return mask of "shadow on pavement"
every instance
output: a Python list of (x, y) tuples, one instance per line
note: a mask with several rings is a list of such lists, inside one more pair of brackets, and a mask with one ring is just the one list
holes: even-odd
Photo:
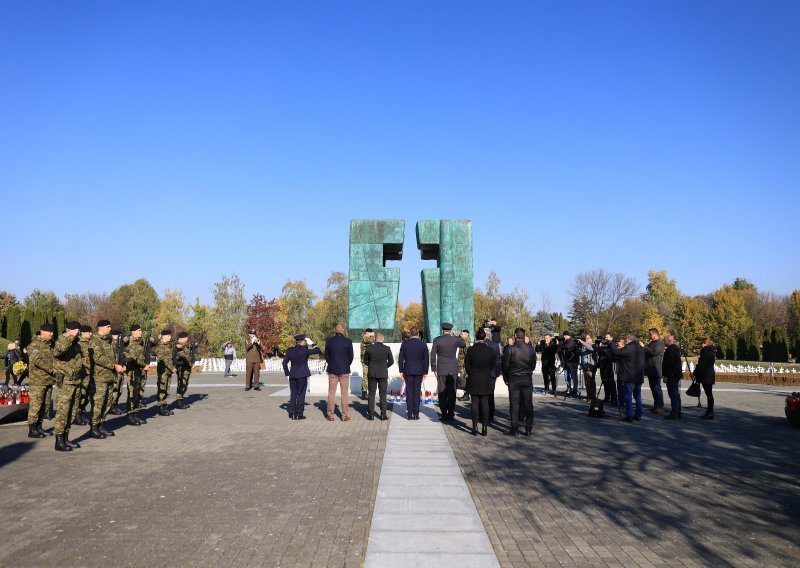
[(0, 468), (14, 461), (32, 449), (34, 445), (34, 442), (16, 442), (0, 448)]

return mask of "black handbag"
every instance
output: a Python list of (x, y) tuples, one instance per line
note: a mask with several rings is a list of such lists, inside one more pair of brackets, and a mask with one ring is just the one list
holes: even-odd
[(467, 379), (466, 375), (463, 375), (459, 374), (456, 380), (456, 389), (467, 391)]
[(695, 397), (699, 398), (701, 393), (700, 385), (697, 381), (693, 381), (686, 391), (686, 395), (691, 397)]
[(603, 387), (602, 382), (597, 392), (592, 398), (590, 402), (588, 413), (588, 417), (593, 417), (602, 418), (605, 416), (604, 407), (604, 401), (598, 397)]

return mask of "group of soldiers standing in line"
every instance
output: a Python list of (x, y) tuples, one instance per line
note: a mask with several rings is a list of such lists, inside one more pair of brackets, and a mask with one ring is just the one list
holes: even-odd
[[(90, 326), (68, 321), (62, 335), (53, 342), (54, 328), (48, 324), (43, 325), (28, 347), (30, 396), (28, 414), (29, 438), (43, 438), (49, 435), (42, 427), (54, 385), (58, 386), (54, 430), (56, 451), (70, 451), (81, 446), (69, 438), (71, 425), (90, 425), (89, 436), (96, 439), (104, 439), (115, 434), (106, 427), (107, 415), (127, 414), (127, 423), (138, 427), (148, 421), (138, 413), (144, 406), (144, 393), (151, 356), (151, 347), (155, 354), (159, 415), (168, 416), (174, 414), (168, 406), (167, 399), (172, 374), (177, 373), (177, 409), (189, 408), (184, 402), (194, 359), (194, 349), (185, 332), (178, 334), (178, 342), (172, 343), (172, 330), (163, 330), (158, 341), (152, 338), (145, 338), (140, 325), (131, 325), (129, 337), (121, 338), (121, 332), (112, 331), (110, 320), (100, 320), (94, 332)], [(117, 405), (127, 376), (127, 400), (124, 412)], [(84, 416), (87, 402), (90, 406), (91, 421), (87, 421)]]

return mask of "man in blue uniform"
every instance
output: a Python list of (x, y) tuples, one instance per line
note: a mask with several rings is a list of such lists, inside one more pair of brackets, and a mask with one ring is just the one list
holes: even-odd
[(429, 370), (429, 353), (427, 344), (420, 340), (418, 326), (412, 326), (409, 331), (411, 337), (405, 340), (401, 345), (398, 359), (399, 369), (406, 384), (407, 408), (407, 420), (419, 420), (419, 402), (422, 383)]
[(290, 420), (305, 420), (304, 409), (308, 378), (311, 374), (308, 365), (308, 358), (315, 354), (321, 354), (321, 350), (317, 347), (310, 349), (307, 346), (305, 334), (299, 334), (294, 337), (296, 345), (288, 349), (283, 360), (283, 369), (290, 382), (290, 399), (288, 409)]

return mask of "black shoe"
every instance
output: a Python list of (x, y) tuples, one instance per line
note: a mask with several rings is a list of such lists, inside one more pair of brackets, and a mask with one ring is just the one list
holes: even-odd
[(71, 448), (76, 449), (82, 447), (76, 442), (70, 441), (69, 438), (69, 431), (65, 431), (64, 436), (64, 440), (67, 446)]
[(627, 422), (633, 422), (633, 417), (629, 417), (625, 416), (627, 417), (622, 418), (622, 421)]
[(52, 435), (52, 432), (48, 432), (43, 429), (42, 426), (42, 421), (39, 421), (36, 426), (39, 432), (44, 437), (48, 437), (46, 436)]
[(701, 418), (705, 420), (713, 420), (714, 418), (714, 413), (712, 412), (713, 413), (708, 413), (704, 414)]
[(146, 418), (143, 417), (138, 414), (138, 411), (135, 411), (134, 414), (135, 417), (138, 422), (143, 425), (143, 424), (147, 424), (147, 422)]
[(107, 436), (115, 436), (114, 432), (109, 430), (105, 428), (105, 424), (101, 423), (99, 426), (99, 430)]
[(420, 419), (419, 415), (415, 415), (414, 418), (414, 420), (420, 420)]
[(238, 376), (236, 375), (238, 374), (232, 374), (228, 376), (234, 377)]
[(524, 436), (529, 437), (531, 433), (531, 429), (530, 428), (526, 428), (524, 431)]
[(90, 436), (91, 438), (100, 439), (104, 439), (107, 437), (97, 426), (93, 426), (91, 430), (90, 431)]
[(128, 424), (131, 425), (138, 426), (141, 424), (140, 423), (133, 414), (128, 414), (127, 419)]
[(517, 437), (518, 435), (518, 434), (517, 430), (510, 430), (506, 432), (504, 432), (504, 435), (513, 437)]
[(486, 426), (482, 426), (481, 432), (481, 436), (487, 436), (487, 432), (488, 430)]
[(367, 415), (367, 420), (372, 421), (374, 420), (374, 417), (372, 413), (371, 413)]
[(40, 432), (38, 429), (36, 424), (29, 424), (29, 432), (28, 437), (31, 438), (42, 438), (46, 437), (46, 435)]
[(367, 391), (362, 390), (361, 393), (361, 398), (362, 400), (366, 400), (368, 399), (368, 395)]
[(112, 415), (122, 415), (123, 413), (120, 409), (115, 406), (111, 408), (108, 413)]
[(72, 448), (65, 443), (63, 434), (59, 435), (56, 435), (55, 440), (55, 450), (64, 452), (65, 451), (72, 451)]
[(385, 414), (381, 414), (380, 419), (381, 421), (385, 421), (388, 420), (388, 416)]
[(260, 386), (256, 386), (255, 388), (254, 386), (254, 390), (258, 391), (262, 391), (261, 390)]
[(166, 406), (161, 405), (163, 406), (160, 406), (158, 411), (158, 415), (165, 416), (169, 416), (170, 414)]
[(449, 419), (448, 415), (442, 414), (439, 418), (441, 422), (447, 422)]
[(288, 416), (290, 420), (294, 420), (295, 419), (295, 415), (291, 414), (288, 415)]
[(476, 426), (473, 426), (471, 432), (472, 436), (476, 436), (478, 435), (478, 431)]
[(178, 409), (186, 409), (190, 408), (185, 404), (182, 399), (179, 399), (176, 404), (175, 408)]
[(296, 420), (305, 420), (306, 418), (305, 416), (301, 414), (296, 416)]
[(249, 387), (245, 387), (244, 391), (248, 391), (252, 389), (252, 387), (248, 386)]

